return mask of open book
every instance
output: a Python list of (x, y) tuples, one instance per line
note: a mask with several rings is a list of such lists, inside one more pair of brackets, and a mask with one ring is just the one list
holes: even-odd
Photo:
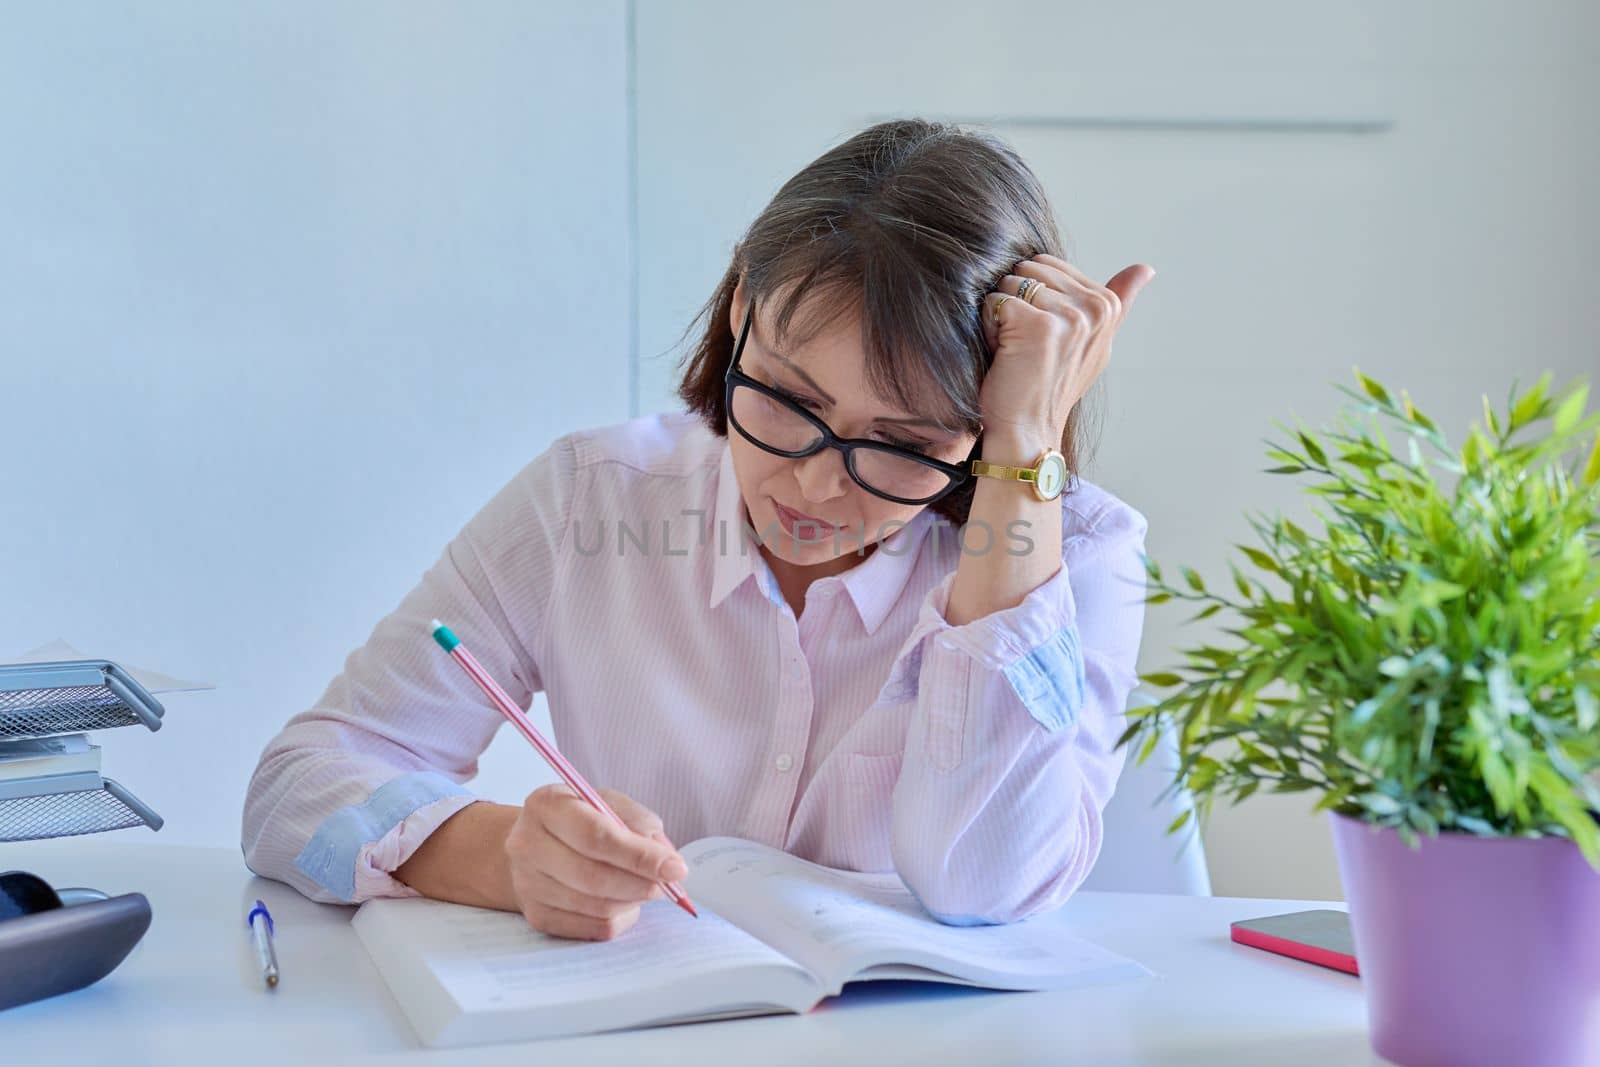
[(804, 1013), (852, 981), (898, 978), (1015, 990), (1043, 990), (1129, 979), (1149, 974), (1142, 966), (1067, 933), (1059, 913), (996, 926), (948, 927), (930, 918), (895, 874), (863, 874), (822, 867), (769, 847), (736, 838), (710, 837), (679, 849), (690, 870), (681, 884), (696, 905), (698, 920), (663, 898), (645, 904), (634, 927), (608, 942), (562, 940), (533, 931), (519, 915), (414, 898), (364, 902), (352, 922), (359, 938), (425, 1045), (444, 1046), (555, 1037), (598, 1031), (782, 1012)]

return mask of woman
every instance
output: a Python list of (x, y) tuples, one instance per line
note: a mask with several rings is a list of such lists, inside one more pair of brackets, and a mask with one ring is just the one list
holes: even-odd
[[(934, 917), (956, 924), (1007, 922), (1063, 902), (1087, 875), (1100, 849), (1101, 816), (1123, 762), (1116, 746), (1142, 628), (1142, 516), (1075, 476), (1079, 402), (1106, 364), (1113, 335), (1153, 269), (1137, 264), (1099, 286), (1066, 262), (1042, 187), (1013, 151), (991, 136), (916, 120), (874, 126), (817, 159), (783, 187), (738, 244), (681, 381), (687, 411), (561, 437), (489, 502), (345, 666), (315, 707), (293, 718), (264, 751), (245, 800), (243, 841), (249, 867), (328, 902), (414, 894), (521, 912), (534, 928), (561, 937), (604, 939), (620, 934), (685, 866), (667, 838), (740, 835), (833, 867), (897, 872)], [(502, 720), (427, 636), (431, 618), (444, 619), (522, 705), (546, 690), (557, 744), (631, 827), (619, 829), (559, 784), (536, 789), (518, 806), (479, 801), (462, 787)]]

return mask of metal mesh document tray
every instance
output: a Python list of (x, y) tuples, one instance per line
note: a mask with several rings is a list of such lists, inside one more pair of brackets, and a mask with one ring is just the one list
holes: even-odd
[(40, 736), (141, 724), (152, 730), (160, 729), (164, 712), (162, 705), (126, 671), (106, 659), (13, 665), (0, 665), (0, 739)]
[(163, 823), (162, 818), (118, 783), (92, 771), (0, 781), (0, 842), (28, 840), (88, 834), (143, 825), (158, 831)]

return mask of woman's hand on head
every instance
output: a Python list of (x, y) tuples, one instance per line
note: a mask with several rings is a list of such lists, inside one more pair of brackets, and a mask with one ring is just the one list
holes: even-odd
[[(981, 387), (980, 402), (986, 438), (1008, 434), (1017, 442), (1059, 447), (1070, 412), (1108, 364), (1113, 338), (1139, 292), (1156, 273), (1145, 263), (1128, 267), (1100, 286), (1060, 257), (1042, 254), (1018, 264), (983, 301), (982, 318), (988, 341), (995, 357)], [(1017, 296), (1025, 278), (1044, 287), (1031, 293), (1031, 303)]]
[(518, 907), (532, 928), (554, 936), (587, 940), (608, 940), (624, 932), (637, 921), (642, 903), (665, 895), (658, 882), (679, 880), (688, 873), (682, 859), (664, 835), (661, 818), (625, 794), (609, 789), (597, 790), (628, 827), (626, 831), (606, 815), (593, 808), (564, 784), (551, 784), (529, 794), (506, 839), (505, 847)]

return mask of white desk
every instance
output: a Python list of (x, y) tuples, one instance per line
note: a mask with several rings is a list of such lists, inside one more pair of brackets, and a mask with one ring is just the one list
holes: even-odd
[[(1227, 939), (1230, 920), (1326, 905), (1300, 901), (1083, 893), (1067, 905), (1085, 936), (1142, 962), (1159, 976), (1133, 983), (1056, 993), (999, 993), (904, 983), (860, 985), (805, 1016), (770, 1016), (507, 1046), (438, 1051), (423, 1050), (348, 926), (352, 908), (313, 904), (283, 885), (251, 876), (235, 851), (92, 838), (0, 845), (0, 869), (30, 869), (57, 886), (84, 885), (114, 893), (143, 891), (153, 904), (153, 926), (122, 966), (104, 981), (73, 994), (0, 1012), (0, 1063), (40, 1066), (91, 1064), (115, 1067), (339, 1063), (461, 1065), (748, 1064), (1004, 1065), (1026, 1063), (1113, 1065), (1353, 1065), (1385, 1063), (1369, 1050), (1359, 979), (1234, 944)], [(250, 949), (244, 915), (259, 895), (274, 913), (283, 980), (276, 992), (264, 989)]]

